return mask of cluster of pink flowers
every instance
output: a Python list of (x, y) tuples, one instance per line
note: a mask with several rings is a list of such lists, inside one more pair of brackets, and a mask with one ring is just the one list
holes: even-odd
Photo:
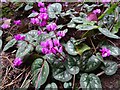
[[(39, 9), (40, 12), (38, 16), (34, 18), (31, 18), (31, 21), (30, 21), (32, 24), (39, 25), (42, 27), (47, 25), (48, 16), (46, 7), (45, 7), (44, 3), (40, 2), (38, 2), (38, 7), (40, 7), (40, 11)], [(38, 13), (34, 11), (33, 11), (33, 13)]]
[(25, 40), (25, 36), (23, 36), (19, 34), (18, 34), (14, 36), (15, 40), (20, 41), (21, 40)]
[(5, 23), (1, 25), (1, 28), (4, 29), (10, 28), (10, 25), (9, 24), (5, 24)]
[(57, 27), (56, 23), (52, 23), (52, 22), (46, 26), (46, 29), (49, 31), (54, 31), (58, 28)]
[(14, 67), (17, 67), (21, 65), (22, 63), (22, 59), (20, 58), (15, 58), (13, 62)]
[(105, 47), (104, 47), (101, 49), (100, 50), (102, 54), (102, 57), (106, 57), (111, 55), (110, 50)]
[(63, 50), (62, 49), (62, 45), (60, 43), (58, 39), (52, 39), (54, 40), (48, 39), (45, 41), (40, 43), (40, 44), (42, 48), (42, 53), (44, 54), (48, 54), (52, 53), (55, 54), (59, 52), (60, 54)]

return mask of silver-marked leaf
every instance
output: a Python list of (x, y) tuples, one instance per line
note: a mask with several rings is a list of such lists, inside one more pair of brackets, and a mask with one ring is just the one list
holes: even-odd
[(80, 17), (76, 17), (72, 18), (72, 21), (76, 23), (82, 24), (84, 22), (82, 18)]
[(78, 25), (77, 24), (76, 29), (83, 31), (96, 29), (98, 28), (98, 26), (92, 25), (88, 25), (80, 24), (82, 25)]
[(70, 41), (69, 40), (65, 46), (66, 51), (71, 55), (77, 55), (77, 53), (75, 49), (74, 44)]
[(61, 81), (62, 82), (66, 82), (70, 80), (71, 80), (72, 76), (65, 68), (62, 63), (57, 63), (59, 64), (54, 64), (53, 67), (53, 77), (57, 80)]
[(65, 87), (63, 88), (69, 89), (67, 88), (72, 88), (72, 83), (70, 82), (67, 83), (66, 81), (63, 86)]
[(4, 51), (8, 50), (10, 48), (16, 44), (18, 42), (14, 39), (13, 39), (9, 41), (5, 46), (3, 50)]
[(40, 13), (31, 13), (28, 17), (28, 18), (35, 17)]
[(55, 3), (48, 6), (48, 13), (50, 18), (56, 18), (56, 15), (61, 13), (62, 9), (62, 5), (59, 3)]
[(83, 88), (85, 90), (102, 90), (102, 87), (101, 82), (99, 78), (100, 77), (98, 77), (94, 74), (90, 74), (88, 75), (87, 73), (83, 73), (85, 74), (82, 74), (80, 80), (80, 84), (81, 88)]
[(120, 39), (120, 37), (116, 35), (111, 32), (106, 28), (99, 28), (99, 31), (104, 35), (110, 38), (119, 39)]
[(104, 70), (104, 71), (106, 75), (111, 75), (115, 74), (118, 68), (117, 63), (115, 62), (109, 61), (105, 61), (104, 64), (106, 66), (101, 68)]
[(58, 90), (57, 84), (53, 82), (54, 83), (48, 84), (47, 85), (45, 88), (45, 90), (49, 90), (47, 89), (52, 90)]
[(75, 75), (73, 74), (78, 74), (80, 69), (79, 68), (77, 62), (79, 62), (80, 58), (78, 57), (74, 57), (69, 55), (68, 57), (67, 55), (67, 61), (66, 59), (65, 65), (66, 69), (69, 73)]
[(20, 57), (21, 58), (25, 56), (30, 54), (34, 49), (32, 45), (30, 44), (25, 44), (27, 45), (22, 44), (18, 49), (16, 55), (16, 57)]
[(2, 29), (1, 31), (0, 29), (0, 39), (3, 33)]
[(33, 8), (33, 6), (27, 5), (26, 5), (24, 9), (26, 11), (27, 11)]
[(35, 60), (32, 65), (32, 70), (31, 68), (33, 78), (32, 82), (33, 84), (36, 88), (40, 88), (40, 86), (44, 84), (46, 81), (48, 77), (49, 73), (49, 66), (47, 62), (48, 61), (43, 61), (43, 59), (39, 58)]
[(2, 48), (2, 40), (0, 38), (0, 51)]

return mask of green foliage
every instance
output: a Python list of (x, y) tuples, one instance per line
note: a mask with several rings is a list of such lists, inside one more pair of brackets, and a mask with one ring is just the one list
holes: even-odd
[(104, 61), (104, 66), (102, 68), (104, 71), (106, 75), (111, 75), (115, 74), (118, 68), (117, 63), (116, 62), (108, 61)]
[(13, 39), (9, 41), (5, 46), (3, 50), (4, 51), (5, 51), (14, 46), (17, 42), (15, 39)]
[(61, 13), (62, 9), (62, 5), (59, 3), (55, 3), (48, 6), (48, 13), (50, 18), (56, 18), (56, 15)]
[(45, 90), (49, 90), (47, 89), (54, 90), (58, 90), (58, 88), (56, 84), (57, 83), (52, 82), (54, 83), (48, 84), (47, 85), (45, 88)]
[(44, 84), (46, 81), (48, 77), (49, 73), (49, 66), (47, 62), (48, 61), (43, 61), (43, 59), (39, 58), (37, 59), (33, 62), (32, 67), (31, 69), (33, 78), (32, 82), (35, 87), (36, 88), (40, 88), (40, 86)]
[(102, 90), (102, 87), (100, 79), (94, 74), (89, 74), (89, 75), (86, 73), (85, 73), (81, 75), (80, 82), (81, 88), (83, 88), (85, 90), (99, 90), (97, 89)]

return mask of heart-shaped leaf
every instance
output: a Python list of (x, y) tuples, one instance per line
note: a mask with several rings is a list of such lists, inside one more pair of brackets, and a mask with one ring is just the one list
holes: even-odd
[(21, 58), (25, 56), (30, 54), (33, 50), (34, 49), (32, 45), (30, 44), (25, 44), (27, 45), (22, 44), (18, 49), (16, 55), (16, 57), (20, 57)]
[(47, 89), (52, 90), (58, 90), (58, 88), (56, 84), (57, 83), (50, 83), (52, 84), (47, 84), (47, 87), (46, 85), (45, 90), (49, 90)]
[(33, 6), (31, 6), (28, 4), (27, 4), (24, 9), (26, 11), (27, 11), (33, 8)]
[(77, 64), (77, 62), (81, 59), (78, 57), (74, 57), (69, 55), (68, 57), (67, 55), (67, 61), (66, 59), (65, 65), (66, 69), (69, 73), (75, 75), (73, 74), (78, 74), (80, 69), (79, 68)]
[(8, 50), (10, 48), (16, 44), (18, 42), (14, 39), (13, 39), (9, 41), (5, 46), (3, 50), (4, 51)]
[(43, 59), (39, 58), (35, 60), (32, 65), (32, 70), (31, 68), (33, 78), (32, 82), (35, 87), (36, 88), (40, 88), (40, 86), (44, 84), (46, 81), (48, 77), (49, 73), (49, 66), (47, 62), (48, 61), (43, 61)]
[(62, 5), (59, 3), (55, 3), (48, 6), (48, 13), (50, 18), (56, 18), (56, 15), (61, 13), (62, 9)]
[(120, 39), (120, 37), (112, 33), (106, 28), (99, 28), (99, 31), (104, 35), (110, 38), (119, 39)]
[(83, 23), (83, 19), (80, 17), (76, 17), (72, 18), (72, 21), (76, 23), (82, 24)]
[(54, 64), (52, 68), (53, 68), (53, 77), (57, 80), (61, 81), (62, 82), (66, 82), (70, 80), (71, 80), (72, 76), (65, 68), (62, 63), (58, 63), (60, 64)]
[(109, 61), (105, 61), (104, 64), (106, 66), (101, 68), (104, 70), (104, 71), (106, 75), (111, 75), (115, 74), (118, 68), (117, 63), (115, 62)]
[(69, 40), (65, 46), (66, 51), (71, 55), (77, 55), (77, 53), (75, 49), (74, 44), (70, 41)]
[(85, 74), (82, 74), (80, 80), (80, 84), (81, 88), (83, 88), (85, 90), (98, 90), (96, 89), (102, 90), (102, 87), (100, 79), (94, 74), (90, 74), (88, 75), (87, 73), (83, 73)]
[(84, 43), (80, 43), (79, 45), (75, 46), (76, 50), (80, 56), (81, 54), (82, 56), (82, 53), (88, 50), (90, 50), (90, 47)]
[(84, 66), (85, 66), (83, 70), (86, 72), (90, 72), (94, 70), (100, 66), (101, 62), (95, 55), (92, 55), (89, 59), (85, 59), (87, 60), (82, 63), (83, 65)]

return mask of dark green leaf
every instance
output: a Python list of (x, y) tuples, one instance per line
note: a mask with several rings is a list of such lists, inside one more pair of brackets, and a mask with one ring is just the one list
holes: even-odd
[(16, 57), (20, 57), (21, 58), (25, 56), (30, 54), (33, 50), (34, 49), (32, 45), (30, 44), (25, 44), (27, 45), (22, 44), (18, 49), (16, 55)]
[(66, 51), (71, 55), (77, 55), (77, 53), (74, 47), (74, 44), (70, 41), (69, 40), (65, 46)]
[(17, 41), (14, 39), (13, 39), (9, 41), (5, 46), (3, 50), (4, 51), (8, 50), (10, 48), (15, 45)]
[(106, 36), (110, 38), (119, 39), (120, 39), (120, 37), (112, 33), (106, 28), (99, 28), (99, 31)]
[(72, 56), (69, 55), (67, 58), (66, 63), (65, 61), (65, 65), (66, 69), (69, 73), (75, 75), (73, 74), (78, 74), (80, 69), (79, 68), (77, 64), (77, 62), (81, 59), (77, 57), (76, 58)]
[(52, 90), (58, 90), (58, 88), (56, 84), (57, 83), (50, 83), (52, 84), (47, 84), (47, 87), (46, 85), (45, 90), (49, 90), (47, 89)]
[(90, 74), (88, 75), (87, 73), (83, 73), (85, 74), (82, 74), (80, 80), (80, 84), (81, 88), (83, 88), (85, 90), (102, 90), (102, 87), (100, 79), (94, 74)]
[(92, 55), (88, 60), (87, 59), (85, 63), (82, 63), (86, 66), (85, 67), (83, 70), (86, 72), (90, 72), (93, 71), (100, 66), (101, 62), (95, 55)]
[(62, 63), (60, 63), (56, 64), (58, 63), (54, 64), (52, 68), (53, 68), (53, 77), (57, 80), (62, 81), (60, 82), (65, 82), (71, 80), (72, 76), (65, 68)]
[(48, 77), (49, 73), (49, 66), (47, 62), (48, 61), (44, 61), (40, 58), (39, 58), (35, 60), (32, 65), (32, 70), (31, 68), (33, 78), (32, 82), (33, 84), (36, 88), (40, 88), (40, 86), (44, 84), (46, 81)]
[(111, 75), (115, 74), (118, 68), (117, 63), (116, 62), (108, 61), (104, 61), (105, 68), (104, 66), (103, 69), (106, 75)]

